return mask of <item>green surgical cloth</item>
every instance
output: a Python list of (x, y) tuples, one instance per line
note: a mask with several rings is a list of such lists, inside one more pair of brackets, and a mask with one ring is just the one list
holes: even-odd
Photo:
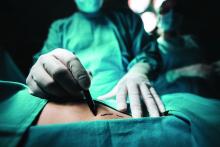
[[(136, 147), (144, 146), (157, 147), (165, 146), (170, 147), (184, 147), (188, 146), (199, 147), (214, 147), (220, 145), (219, 136), (220, 138), (220, 100), (208, 99), (194, 95), (185, 93), (176, 93), (178, 94), (166, 95), (161, 98), (165, 104), (167, 110), (169, 110), (169, 116), (157, 118), (143, 118), (137, 119), (115, 120), (103, 121), (87, 122), (64, 124), (58, 125), (36, 126), (30, 128), (25, 146), (27, 147), (31, 147), (39, 145), (44, 146), (50, 145), (59, 147), (60, 146), (79, 146), (86, 147), (93, 146), (100, 147), (104, 146), (109, 147), (127, 146)], [(43, 138), (42, 136), (48, 136)]]
[(190, 128), (191, 135), (193, 140), (193, 144), (194, 146), (203, 147), (215, 147), (220, 146), (220, 116), (220, 100), (218, 99), (206, 98), (192, 94), (186, 93), (175, 93), (177, 94), (172, 94), (164, 95), (162, 98), (167, 110), (169, 110), (171, 114), (181, 118), (181, 117), (188, 121)]
[(42, 99), (40, 99), (29, 94), (27, 89), (25, 85), (19, 83), (13, 82), (1, 81), (0, 79), (0, 147), (16, 146), (25, 132), (30, 126), (46, 103), (46, 100)]
[[(155, 46), (151, 45), (152, 38), (144, 31), (141, 20), (138, 16), (128, 11), (124, 12), (104, 12), (96, 16), (91, 17), (83, 13), (79, 12), (74, 13), (72, 16), (62, 19), (56, 21), (51, 25), (47, 40), (46, 41), (43, 48), (39, 53), (35, 55), (35, 60), (41, 55), (51, 51), (56, 48), (63, 48), (75, 53), (83, 65), (87, 70), (91, 71), (93, 76), (90, 88), (91, 95), (95, 99), (99, 96), (103, 95), (112, 90), (117, 83), (132, 65), (138, 62), (145, 62), (152, 63), (152, 68), (156, 66), (155, 57), (157, 53)], [(106, 100), (105, 103), (114, 107), (116, 106), (113, 100)], [(142, 52), (145, 50), (150, 53), (148, 55)]]
[[(39, 126), (32, 126), (30, 125), (46, 104), (46, 101), (30, 95), (24, 85), (12, 82), (0, 82), (0, 99), (0, 146), (16, 146), (23, 136), (25, 137), (23, 145), (27, 147), (42, 146), (66, 146), (64, 147), (73, 146), (137, 146), (170, 146), (168, 147), (183, 146), (214, 147), (220, 145), (219, 135), (220, 133), (220, 101), (215, 99), (210, 99), (186, 93), (180, 93), (165, 95), (162, 98), (166, 108), (169, 112), (168, 116), (156, 118), (149, 118), (149, 117), (137, 119), (111, 120), (62, 124)], [(25, 130), (27, 134), (24, 136)]]
[(68, 124), (57, 125), (39, 126), (35, 126), (30, 128), (25, 145), (25, 147), (36, 147), (40, 146), (44, 147), (48, 146), (59, 147), (63, 146), (68, 147), (74, 146), (87, 147), (93, 146), (98, 147), (118, 147), (122, 146), (137, 147), (147, 146), (154, 147), (160, 147), (166, 144), (168, 147), (181, 146), (191, 146), (191, 134), (190, 129), (187, 123), (180, 119), (174, 116), (170, 116), (165, 118), (146, 118), (138, 119), (116, 120), (105, 121), (87, 122)]

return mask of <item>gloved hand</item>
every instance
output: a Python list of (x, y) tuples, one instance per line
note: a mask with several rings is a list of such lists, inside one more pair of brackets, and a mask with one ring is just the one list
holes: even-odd
[(26, 82), (29, 88), (30, 93), (36, 96), (38, 96), (44, 98), (56, 99), (57, 101), (57, 98), (72, 98), (70, 97), (78, 98), (78, 97), (82, 98), (81, 90), (84, 89), (88, 89), (90, 85), (90, 78), (87, 72), (82, 65), (77, 57), (71, 52), (67, 50), (63, 49), (56, 49), (46, 54), (40, 56), (36, 63), (35, 63), (31, 69), (29, 74), (26, 80)]
[(150, 86), (149, 81), (146, 75), (148, 71), (149, 67), (149, 65), (145, 63), (139, 63), (135, 65), (134, 65), (132, 69), (121, 79), (113, 89), (113, 90), (106, 94), (97, 98), (100, 100), (104, 100), (116, 96), (117, 106), (119, 111), (125, 112), (127, 109), (127, 105), (126, 100), (128, 95), (128, 97), (130, 102), (130, 106), (132, 115), (132, 117), (137, 118), (141, 117), (143, 114), (141, 105), (142, 99), (148, 111), (150, 117), (157, 117), (161, 115), (159, 114), (165, 112), (165, 109), (162, 102), (153, 87)]
[(212, 64), (214, 71), (217, 75), (220, 75), (220, 60), (217, 61)]
[(200, 63), (187, 66), (186, 66), (172, 70), (168, 71), (166, 74), (166, 78), (168, 82), (173, 82), (178, 79), (182, 77), (196, 77), (206, 79), (210, 78), (214, 74), (216, 74), (220, 66), (219, 67), (218, 62), (215, 63), (210, 65), (211, 64), (206, 64)]

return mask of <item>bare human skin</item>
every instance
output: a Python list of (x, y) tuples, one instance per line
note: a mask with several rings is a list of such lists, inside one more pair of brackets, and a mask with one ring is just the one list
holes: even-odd
[(76, 122), (89, 121), (103, 120), (118, 119), (123, 119), (130, 118), (132, 117), (128, 115), (115, 110), (102, 104), (98, 103), (96, 103), (97, 107), (97, 114), (95, 117), (93, 114), (90, 110), (87, 104), (83, 102), (66, 103), (61, 104), (59, 103), (49, 102), (44, 108), (40, 115), (37, 121), (36, 125), (41, 125), (70, 123)]

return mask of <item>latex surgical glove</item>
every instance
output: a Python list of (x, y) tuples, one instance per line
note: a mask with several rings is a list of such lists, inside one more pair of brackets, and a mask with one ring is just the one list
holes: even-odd
[(195, 64), (187, 66), (186, 66), (172, 70), (168, 71), (166, 74), (166, 78), (168, 82), (173, 82), (178, 79), (182, 77), (196, 77), (205, 79), (210, 78), (214, 71), (213, 68), (214, 67), (208, 64), (204, 64), (200, 63), (202, 64)]
[(44, 98), (56, 99), (69, 98), (73, 97), (76, 98), (80, 98), (82, 97), (81, 90), (84, 89), (88, 89), (90, 85), (90, 78), (87, 72), (82, 65), (77, 57), (71, 52), (67, 50), (63, 49), (56, 49), (46, 54), (40, 56), (36, 63), (35, 63), (31, 69), (29, 74), (26, 80), (26, 82), (29, 88), (30, 93), (36, 96), (38, 96)]
[(127, 105), (126, 100), (128, 96), (130, 103), (130, 107), (132, 115), (132, 117), (137, 118), (142, 117), (143, 114), (142, 107), (141, 103), (144, 102), (144, 105), (147, 109), (150, 117), (159, 117), (161, 112), (162, 114), (165, 110), (164, 106), (158, 95), (153, 87), (149, 86), (149, 82), (148, 78), (146, 74), (149, 68), (149, 65), (145, 63), (139, 63), (132, 68), (117, 84), (110, 92), (102, 96), (98, 97), (99, 100), (103, 100), (117, 96), (116, 97), (116, 98), (118, 110), (123, 112), (127, 111)]
[(212, 64), (215, 74), (220, 75), (220, 60), (217, 61)]

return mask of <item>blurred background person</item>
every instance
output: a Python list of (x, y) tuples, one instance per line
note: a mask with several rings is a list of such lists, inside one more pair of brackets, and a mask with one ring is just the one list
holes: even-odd
[(155, 80), (154, 85), (160, 95), (168, 93), (183, 92), (187, 92), (196, 94), (207, 97), (219, 98), (220, 96), (218, 85), (220, 81), (220, 75), (219, 71), (220, 67), (219, 61), (220, 57), (218, 53), (219, 48), (217, 36), (218, 32), (215, 28), (217, 28), (217, 22), (218, 14), (216, 14), (214, 7), (214, 3), (208, 3), (195, 0), (194, 1), (172, 0), (165, 0), (160, 7), (158, 19), (158, 26), (159, 38), (157, 39), (162, 59), (162, 64), (160, 73), (157, 79)]

